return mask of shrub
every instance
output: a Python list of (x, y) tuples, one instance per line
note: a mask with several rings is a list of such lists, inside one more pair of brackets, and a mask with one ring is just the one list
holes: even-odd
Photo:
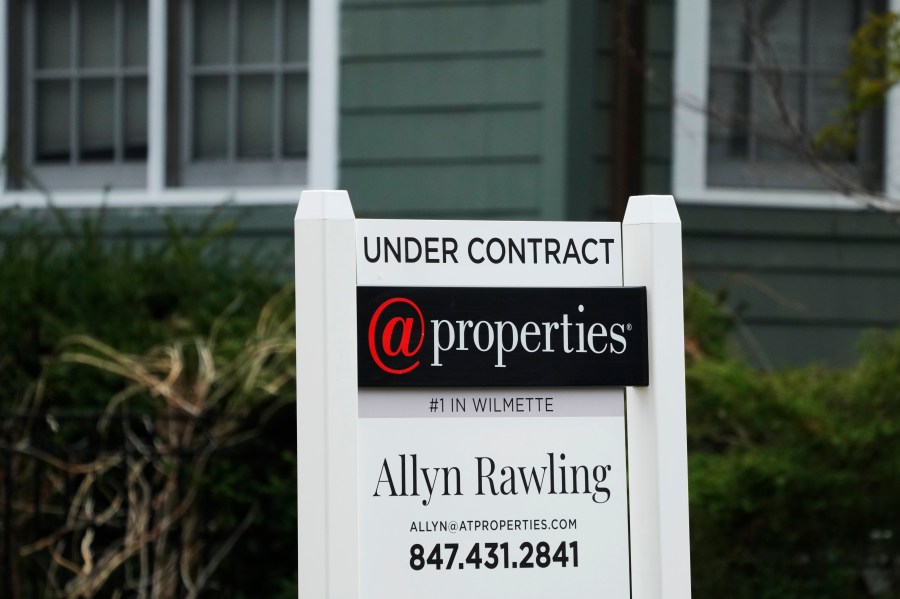
[[(807, 368), (765, 373), (750, 367), (730, 346), (731, 321), (714, 298), (691, 285), (685, 289), (690, 497), (694, 597), (701, 599), (849, 599), (877, 594), (897, 596), (900, 524), (900, 334), (869, 336), (860, 363), (841, 372)], [(202, 343), (216, 330), (211, 350), (217, 364), (240, 363), (241, 353), (258, 338), (257, 317), (280, 286), (276, 276), (261, 270), (257, 261), (229, 250), (227, 225), (187, 234), (172, 225), (166, 243), (151, 245), (107, 239), (100, 219), (74, 224), (60, 214), (51, 233), (40, 220), (25, 220), (0, 242), (0, 371), (5, 384), (0, 410), (26, 405), (41, 410), (24, 420), (7, 419), (3, 437), (46, 441), (48, 454), (27, 466), (19, 455), (15, 475), (30, 481), (16, 490), (46, 500), (77, 479), (62, 469), (46, 474), (56, 464), (94, 463), (111, 444), (126, 442), (111, 426), (105, 434), (52, 417), (63, 409), (103, 410), (124, 388), (128, 370), (109, 368), (111, 363), (149, 363), (181, 351), (189, 388), (202, 370)], [(233, 395), (239, 427), (235, 432), (263, 431), (238, 449), (214, 449), (218, 458), (189, 473), (173, 474), (164, 464), (157, 478), (195, 487), (193, 531), (177, 533), (195, 541), (190, 550), (208, 561), (231, 542), (233, 530), (244, 530), (206, 582), (207, 596), (276, 599), (296, 596), (296, 466), (293, 406), (277, 407), (292, 398), (292, 386), (283, 380), (278, 395), (257, 394), (246, 405)], [(158, 436), (169, 405), (145, 385), (129, 399), (130, 417), (151, 416), (131, 432)], [(93, 356), (104, 369), (86, 369), (83, 365), (55, 358), (63, 340), (75, 333), (94, 338), (80, 346), (81, 363)], [(17, 542), (25, 544), (32, 514), (17, 514)], [(46, 559), (36, 561), (42, 577), (56, 567)], [(61, 511), (88, 507), (84, 496)], [(125, 574), (107, 584), (132, 585)], [(112, 482), (97, 497), (115, 496)], [(50, 545), (31, 551), (44, 556)], [(222, 417), (214, 411), (202, 418)]]
[[(688, 422), (693, 588), (695, 598), (811, 599), (864, 597), (897, 593), (900, 519), (900, 334), (871, 336), (859, 364), (841, 372), (807, 368), (762, 374), (731, 353), (717, 356), (715, 351), (687, 361)], [(720, 318), (711, 313), (717, 325), (706, 330), (722, 331)], [(712, 339), (713, 347), (722, 347), (723, 339)]]
[[(113, 588), (132, 593), (150, 580), (146, 573), (155, 568), (158, 596), (191, 596), (191, 582), (202, 597), (277, 598), (296, 587), (296, 477), (293, 372), (293, 295), (254, 255), (231, 250), (229, 224), (207, 223), (202, 230), (186, 232), (169, 222), (169, 236), (159, 244), (105, 233), (102, 215), (78, 222), (53, 210), (39, 214), (7, 214), (0, 246), (0, 313), (11, 316), (0, 321), (0, 374), (6, 384), (0, 402), (0, 444), (10, 457), (0, 480), (14, 480), (12, 561), (4, 557), (0, 571), (14, 563), (14, 570), (0, 586), (0, 595), (113, 596)], [(196, 401), (194, 407), (179, 404), (186, 397)], [(148, 536), (134, 535), (144, 525)], [(171, 570), (178, 561), (185, 569)]]
[(217, 318), (228, 312), (222, 337), (239, 339), (253, 330), (259, 310), (280, 285), (273, 273), (263, 270), (253, 254), (240, 255), (230, 250), (230, 223), (214, 225), (212, 218), (199, 231), (185, 232), (169, 220), (167, 237), (161, 244), (138, 243), (132, 237), (117, 238), (105, 233), (103, 212), (77, 222), (59, 210), (29, 213), (7, 212), (2, 223), (9, 231), (0, 242), (0, 315), (0, 376), (5, 385), (0, 400), (0, 409), (10, 409), (35, 390), (34, 383), (43, 379), (46, 397), (58, 408), (103, 408), (119, 382), (97, 372), (81, 372), (76, 376), (71, 365), (50, 360), (64, 336), (85, 333), (125, 352), (139, 352), (177, 336), (205, 335)]

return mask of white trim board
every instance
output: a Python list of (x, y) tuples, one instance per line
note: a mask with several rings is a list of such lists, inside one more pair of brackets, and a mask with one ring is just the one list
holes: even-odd
[[(885, 109), (886, 113), (885, 134), (886, 139), (884, 163), (885, 175), (884, 189), (886, 196), (894, 198), (900, 198), (900, 143), (897, 142), (900, 138), (900, 90), (896, 85), (889, 91)], [(900, 12), (900, 0), (888, 0), (888, 8), (894, 12)]]
[(309, 150), (307, 184), (311, 189), (334, 189), (338, 187), (339, 143), (340, 9), (340, 2), (332, 0), (311, 0), (310, 5), (309, 36), (310, 44), (309, 67), (309, 89), (316, 92), (310, 93), (308, 126)]
[[(50, 199), (55, 206), (62, 208), (98, 208), (102, 206), (117, 208), (189, 207), (216, 206), (224, 204), (241, 206), (254, 205), (294, 205), (306, 187), (291, 187), (195, 188), (170, 188), (157, 193), (143, 189), (102, 191), (97, 190), (54, 192)], [(0, 199), (3, 205), (12, 205), (24, 208), (43, 208), (48, 206), (48, 197), (38, 192), (25, 192), (14, 191), (3, 193)]]

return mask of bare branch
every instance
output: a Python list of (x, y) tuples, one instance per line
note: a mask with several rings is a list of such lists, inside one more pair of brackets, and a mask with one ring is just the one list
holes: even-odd
[(203, 569), (199, 572), (196, 582), (185, 599), (196, 599), (198, 595), (207, 584), (211, 576), (247, 529), (255, 518), (258, 509), (254, 507), (244, 518), (240, 524), (232, 533), (226, 541), (219, 548)]

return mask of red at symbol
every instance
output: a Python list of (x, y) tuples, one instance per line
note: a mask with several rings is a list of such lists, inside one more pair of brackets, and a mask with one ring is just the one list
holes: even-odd
[[(420, 364), (418, 360), (404, 368), (393, 368), (384, 363), (379, 351), (379, 341), (381, 352), (387, 356), (394, 357), (401, 355), (408, 357), (414, 357), (422, 346), (424, 339), (424, 318), (420, 309), (415, 303), (406, 298), (394, 297), (382, 303), (374, 313), (370, 321), (368, 332), (368, 343), (371, 356), (377, 365), (383, 370), (391, 374), (404, 374), (410, 372)], [(413, 316), (392, 316), (385, 325), (379, 340), (376, 339), (379, 318), (386, 309), (395, 304), (404, 304), (410, 306), (415, 312), (419, 326), (418, 342), (415, 347), (411, 347), (416, 323)], [(391, 342), (398, 327), (400, 328), (400, 336), (395, 348), (391, 346)]]

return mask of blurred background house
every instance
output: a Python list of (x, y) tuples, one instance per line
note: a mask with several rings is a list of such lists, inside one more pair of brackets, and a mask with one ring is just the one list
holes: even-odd
[[(868, 0), (784, 0), (747, 5), (741, 0), (582, 0), (488, 0), (452, 2), (356, 0), (2, 0), (0, 18), (5, 42), (0, 50), (0, 139), (4, 139), (1, 204), (41, 208), (48, 193), (61, 208), (113, 207), (112, 221), (148, 236), (159, 234), (163, 210), (189, 222), (226, 200), (241, 215), (238, 236), (248, 240), (289, 240), (293, 208), (303, 187), (348, 188), (358, 216), (514, 219), (606, 219), (619, 217), (629, 194), (675, 194), (684, 222), (687, 277), (724, 295), (740, 318), (739, 337), (749, 357), (764, 366), (818, 362), (843, 365), (853, 358), (855, 341), (862, 329), (894, 326), (900, 316), (900, 245), (892, 218), (859, 208), (794, 150), (774, 107), (745, 24), (758, 27), (782, 71), (780, 93), (803, 131), (815, 132), (845, 100), (835, 80), (847, 63), (847, 44), (868, 10), (887, 7)], [(897, 198), (895, 103), (889, 102), (884, 115), (870, 117), (859, 147), (832, 165), (849, 179)]]

